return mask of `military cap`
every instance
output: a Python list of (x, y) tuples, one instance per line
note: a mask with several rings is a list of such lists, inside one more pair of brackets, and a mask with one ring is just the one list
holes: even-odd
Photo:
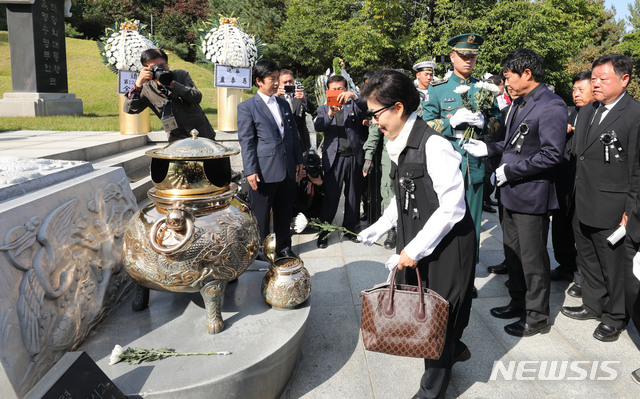
[(463, 55), (478, 55), (479, 47), (484, 41), (483, 37), (479, 35), (471, 33), (467, 33), (453, 37), (448, 41), (448, 45), (452, 46), (452, 50), (457, 52)]
[(432, 61), (421, 61), (423, 62), (419, 62), (414, 65), (413, 64), (413, 69), (415, 72), (419, 72), (427, 70), (434, 70), (436, 66), (436, 63)]

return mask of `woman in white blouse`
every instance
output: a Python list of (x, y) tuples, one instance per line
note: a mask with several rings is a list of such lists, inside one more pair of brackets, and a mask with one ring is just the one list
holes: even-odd
[(470, 359), (470, 351), (460, 339), (469, 319), (475, 264), (475, 229), (465, 203), (464, 183), (460, 169), (461, 159), (449, 141), (416, 116), (415, 111), (420, 103), (420, 97), (410, 78), (400, 72), (388, 69), (376, 72), (369, 80), (362, 93), (367, 102), (371, 119), (389, 139), (386, 147), (392, 162), (391, 175), (393, 179), (395, 198), (378, 221), (360, 233), (360, 239), (366, 244), (370, 245), (377, 241), (392, 227), (397, 227), (397, 249), (399, 256), (394, 256), (387, 264), (397, 262), (398, 275), (408, 284), (417, 285), (415, 271), (402, 269), (418, 267), (425, 286), (435, 291), (449, 301), (450, 312), (444, 349), (439, 360), (425, 360), (425, 372), (421, 380), (420, 387), (414, 398), (444, 398), (449, 382), (453, 363)]

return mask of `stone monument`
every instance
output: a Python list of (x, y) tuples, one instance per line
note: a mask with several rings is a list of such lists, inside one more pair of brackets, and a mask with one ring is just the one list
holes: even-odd
[(107, 168), (94, 170), (91, 164), (77, 161), (61, 161), (0, 157), (0, 274), (0, 330), (2, 337), (0, 348), (0, 390), (3, 398), (23, 397), (65, 353), (78, 347), (89, 335), (126, 297), (133, 287), (133, 282), (122, 267), (122, 238), (128, 221), (137, 210), (137, 205), (123, 168)]
[(21, 116), (25, 117), (63, 115), (81, 115), (83, 111), (82, 100), (76, 98), (74, 94), (68, 93), (64, 19), (65, 0), (0, 0), (0, 3), (7, 3), (7, 20), (9, 36), (13, 93), (5, 93), (0, 103), (0, 116)]

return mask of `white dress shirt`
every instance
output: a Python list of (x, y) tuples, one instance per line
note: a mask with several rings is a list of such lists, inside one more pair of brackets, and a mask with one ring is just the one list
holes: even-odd
[[(466, 211), (464, 181), (460, 168), (461, 156), (453, 147), (448, 140), (440, 136), (433, 135), (426, 142), (425, 150), (427, 161), (427, 170), (438, 198), (439, 206), (429, 218), (418, 234), (404, 248), (407, 255), (412, 259), (417, 261), (431, 254), (441, 241), (464, 216)], [(395, 195), (381, 217), (386, 219), (386, 223), (396, 227), (398, 218)]]
[[(624, 92), (619, 96), (612, 102), (606, 105), (600, 104), (600, 107), (605, 107), (605, 108), (604, 112), (603, 110), (601, 116), (600, 121), (597, 122), (598, 125), (602, 122), (608, 113), (620, 100), (624, 95), (627, 92)], [(595, 115), (594, 113), (594, 117), (595, 119)], [(596, 121), (591, 121), (594, 122)]]
[(270, 111), (277, 125), (278, 125), (281, 137), (285, 138), (284, 137), (284, 127), (282, 118), (279, 107), (276, 100), (275, 95), (268, 96), (258, 91), (258, 93), (263, 100), (266, 104)]

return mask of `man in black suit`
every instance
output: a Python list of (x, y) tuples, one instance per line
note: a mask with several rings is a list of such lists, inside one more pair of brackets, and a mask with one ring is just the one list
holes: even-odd
[(575, 281), (567, 291), (570, 296), (581, 298), (582, 274), (577, 269), (577, 255), (573, 231), (572, 222), (575, 207), (570, 206), (570, 198), (573, 192), (575, 173), (576, 158), (572, 151), (575, 134), (575, 124), (578, 112), (583, 107), (595, 101), (591, 88), (591, 71), (583, 71), (574, 76), (572, 94), (575, 107), (570, 107), (567, 130), (567, 142), (565, 148), (564, 160), (556, 170), (556, 187), (560, 209), (554, 211), (552, 223), (552, 239), (554, 255), (559, 266), (551, 271), (551, 280), (562, 280)]
[[(368, 136), (368, 132), (363, 123), (366, 114), (355, 101), (356, 97), (355, 93), (347, 91), (347, 82), (345, 78), (339, 75), (332, 75), (327, 82), (327, 89), (341, 91), (337, 98), (339, 106), (321, 105), (317, 110), (317, 116), (314, 122), (315, 131), (324, 132), (324, 139), (322, 149), (322, 166), (324, 174), (325, 200), (320, 220), (331, 223), (337, 211), (341, 191), (344, 185), (345, 206), (342, 226), (353, 232), (358, 223), (360, 209), (360, 198), (364, 157), (363, 146)], [(320, 233), (316, 244), (320, 248), (326, 248), (328, 237), (327, 233)], [(357, 242), (357, 235), (349, 235), (349, 239)]]
[(591, 83), (595, 102), (581, 108), (575, 126), (574, 153), (577, 158), (575, 184), (573, 192), (575, 209), (574, 231), (578, 253), (578, 264), (584, 277), (582, 288), (583, 305), (576, 307), (562, 307), (562, 313), (568, 317), (580, 320), (600, 318), (601, 322), (593, 333), (594, 338), (606, 342), (616, 341), (628, 321), (629, 315), (625, 308), (625, 266), (628, 262), (628, 255), (622, 241), (612, 244), (606, 240), (616, 229), (627, 224), (627, 216), (635, 212), (638, 189), (638, 148), (640, 132), (640, 104), (626, 92), (633, 66), (632, 58), (619, 54), (610, 54), (598, 58), (592, 65)]
[(297, 88), (295, 79), (292, 71), (287, 69), (280, 70), (279, 87), (276, 95), (286, 100), (289, 104), (293, 113), (301, 142), (303, 153), (308, 151), (311, 146), (311, 141), (306, 119), (308, 114), (314, 114), (317, 108), (302, 89)]
[(273, 209), (273, 224), (276, 235), (276, 256), (297, 256), (292, 252), (290, 229), (295, 192), (296, 176), (301, 173), (303, 165), (302, 152), (295, 121), (289, 104), (285, 100), (275, 96), (279, 85), (279, 69), (275, 62), (268, 60), (259, 60), (253, 69), (253, 76), (259, 89), (255, 96), (239, 104), (237, 111), (238, 127), (238, 137), (241, 148), (244, 172), (251, 189), (249, 193), (250, 204), (258, 223), (262, 242), (270, 232), (270, 214)]
[(502, 65), (508, 91), (519, 97), (514, 101), (506, 123), (506, 137), (503, 141), (486, 144), (475, 139), (463, 147), (474, 156), (490, 156), (501, 154), (501, 164), (496, 170), (497, 185), (501, 187), (500, 198), (503, 205), (503, 230), (506, 262), (508, 266), (511, 300), (508, 305), (491, 309), (492, 316), (505, 319), (520, 318), (520, 320), (504, 327), (508, 334), (525, 338), (549, 330), (550, 262), (547, 250), (547, 239), (549, 223), (549, 211), (558, 208), (553, 178), (553, 170), (563, 157), (567, 122), (567, 108), (563, 100), (541, 83), (544, 75), (542, 57), (530, 49), (515, 49), (503, 59)]

